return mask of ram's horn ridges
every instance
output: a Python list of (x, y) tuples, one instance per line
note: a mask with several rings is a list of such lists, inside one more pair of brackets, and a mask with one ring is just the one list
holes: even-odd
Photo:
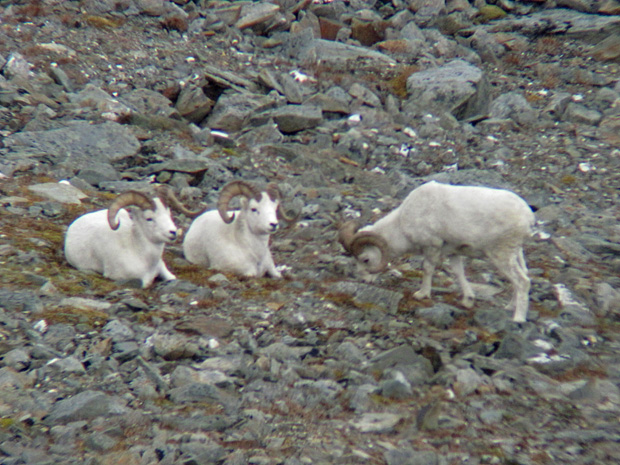
[(277, 208), (277, 216), (285, 220), (290, 225), (291, 223), (295, 223), (299, 218), (301, 214), (301, 211), (297, 211), (295, 214), (294, 210), (290, 216), (288, 211), (287, 213), (280, 203)]
[(353, 239), (360, 226), (358, 222), (354, 220), (349, 220), (344, 223), (339, 227), (338, 234), (338, 241), (343, 247), (347, 252), (351, 253), (351, 250), (350, 246)]
[(218, 200), (217, 207), (219, 213), (223, 221), (228, 224), (234, 220), (234, 214), (230, 215), (228, 212), (229, 204), (232, 199), (237, 196), (244, 196), (248, 198), (254, 198), (258, 200), (260, 199), (260, 193), (255, 186), (245, 181), (239, 180), (228, 182), (222, 189)]
[(387, 266), (389, 261), (388, 259), (389, 249), (388, 245), (384, 238), (375, 233), (363, 231), (355, 235), (350, 243), (350, 250), (353, 255), (357, 257), (362, 253), (364, 248), (368, 246), (373, 246), (378, 248), (381, 254), (381, 261), (377, 266), (369, 270), (372, 273), (377, 273), (384, 270)]
[(153, 200), (143, 193), (135, 191), (126, 191), (118, 196), (110, 206), (108, 209), (108, 222), (112, 230), (117, 230), (121, 224), (116, 219), (119, 210), (129, 206), (136, 206), (144, 210), (150, 209), (155, 211), (156, 205)]
[(174, 193), (171, 187), (166, 185), (160, 185), (155, 188), (156, 195), (160, 198), (164, 204), (172, 208), (190, 218), (195, 218), (203, 213), (207, 209), (196, 210), (198, 211), (192, 211), (186, 208), (179, 200)]
[(281, 200), (282, 196), (281, 192), (279, 188), (276, 183), (270, 182), (272, 183), (268, 183), (266, 187), (266, 191), (269, 196), (271, 200), (275, 201), (276, 200)]

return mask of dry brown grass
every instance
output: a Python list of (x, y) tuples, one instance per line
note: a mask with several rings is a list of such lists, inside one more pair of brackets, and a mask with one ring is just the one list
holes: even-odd
[(535, 45), (535, 49), (536, 53), (540, 54), (555, 55), (562, 50), (562, 45), (558, 38), (550, 36), (546, 36), (537, 40)]

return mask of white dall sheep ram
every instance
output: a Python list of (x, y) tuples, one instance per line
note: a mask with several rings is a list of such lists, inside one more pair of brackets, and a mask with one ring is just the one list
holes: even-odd
[(64, 250), (67, 261), (76, 268), (83, 271), (95, 271), (112, 280), (139, 279), (143, 288), (150, 286), (156, 277), (166, 280), (177, 279), (167, 268), (162, 257), (165, 244), (174, 241), (177, 237), (177, 229), (171, 217), (169, 205), (189, 216), (193, 213), (183, 207), (168, 187), (160, 186), (152, 197), (138, 191), (128, 191), (121, 194), (116, 198), (107, 210), (100, 210), (82, 215), (71, 224), (66, 232)]
[(414, 294), (415, 299), (430, 298), (432, 274), (443, 255), (450, 257), (450, 265), (457, 278), (463, 293), (462, 303), (466, 308), (472, 307), (475, 295), (465, 276), (462, 256), (470, 251), (481, 251), (512, 284), (514, 293), (508, 308), (514, 309), (513, 320), (519, 322), (526, 320), (528, 310), (530, 283), (522, 246), (525, 239), (531, 235), (535, 220), (533, 212), (523, 199), (508, 190), (480, 187), (447, 185), (431, 181), (413, 190), (397, 208), (375, 223), (358, 231), (357, 225), (350, 221), (341, 226), (339, 233), (339, 241), (347, 251), (356, 257), (359, 269), (366, 279), (385, 269), (391, 256), (395, 257), (410, 252), (423, 254), (423, 276), (421, 289)]
[[(274, 263), (269, 246), (270, 236), (278, 230), (278, 215), (289, 222), (295, 220), (283, 212), (280, 204), (281, 196), (279, 189), (273, 184), (269, 184), (266, 189), (260, 189), (254, 184), (241, 180), (235, 180), (225, 185), (220, 192), (217, 209), (204, 212), (193, 221), (184, 239), (183, 246), (186, 259), (192, 263), (248, 277), (261, 277), (267, 275), (274, 278), (280, 278), (281, 274)], [(241, 208), (231, 214), (228, 211), (230, 201), (236, 196), (241, 196)]]

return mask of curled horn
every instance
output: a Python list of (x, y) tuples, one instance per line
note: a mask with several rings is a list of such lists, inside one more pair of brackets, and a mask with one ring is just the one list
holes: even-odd
[(119, 210), (128, 206), (136, 206), (144, 210), (150, 209), (155, 211), (156, 205), (153, 200), (141, 192), (133, 191), (128, 191), (119, 195), (110, 206), (108, 210), (108, 222), (112, 230), (117, 230), (120, 225), (116, 218)]
[(190, 218), (194, 218), (198, 216), (204, 212), (204, 209), (195, 211), (188, 210), (178, 199), (171, 188), (166, 185), (160, 185), (155, 190), (156, 194), (164, 204), (172, 208)]
[(355, 234), (359, 228), (358, 222), (354, 220), (349, 220), (340, 226), (338, 236), (338, 241), (348, 253), (351, 253), (351, 249), (350, 246)]
[(284, 219), (287, 223), (291, 223), (296, 222), (301, 212), (298, 212), (296, 215), (294, 212), (290, 215), (286, 212), (282, 206), (282, 195), (280, 190), (275, 183), (269, 183), (267, 186), (266, 191), (269, 196), (271, 200), (280, 200), (277, 209), (277, 213), (278, 217)]
[(369, 246), (373, 246), (378, 248), (381, 254), (381, 261), (376, 267), (368, 271), (375, 273), (379, 272), (385, 269), (388, 264), (388, 256), (389, 248), (387, 242), (380, 235), (370, 232), (364, 231), (358, 232), (359, 225), (356, 221), (352, 220), (344, 223), (339, 229), (338, 240), (345, 250), (356, 257), (361, 254), (365, 247)]
[(234, 220), (234, 214), (231, 216), (228, 212), (228, 207), (231, 200), (235, 197), (240, 195), (249, 198), (254, 198), (259, 199), (261, 194), (256, 187), (245, 181), (239, 180), (229, 182), (223, 187), (218, 200), (217, 207), (220, 215), (223, 221), (228, 224)]
[(368, 270), (372, 273), (377, 273), (384, 270), (387, 266), (389, 261), (388, 258), (388, 250), (389, 250), (387, 242), (380, 235), (370, 232), (363, 231), (356, 234), (350, 244), (351, 253), (356, 257), (360, 255), (365, 247), (369, 246), (373, 246), (378, 248), (381, 254), (381, 262), (375, 267)]

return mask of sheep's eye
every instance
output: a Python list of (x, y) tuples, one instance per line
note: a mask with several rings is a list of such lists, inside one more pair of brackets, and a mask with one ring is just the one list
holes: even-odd
[(363, 259), (363, 263), (366, 264), (370, 263), (369, 262), (369, 260), (370, 259), (367, 258)]
[(146, 217), (146, 221), (150, 222), (154, 221), (154, 218), (149, 218), (151, 217), (147, 218)]
[(256, 213), (258, 212), (258, 209), (254, 207), (255, 208), (251, 208), (251, 212)]

